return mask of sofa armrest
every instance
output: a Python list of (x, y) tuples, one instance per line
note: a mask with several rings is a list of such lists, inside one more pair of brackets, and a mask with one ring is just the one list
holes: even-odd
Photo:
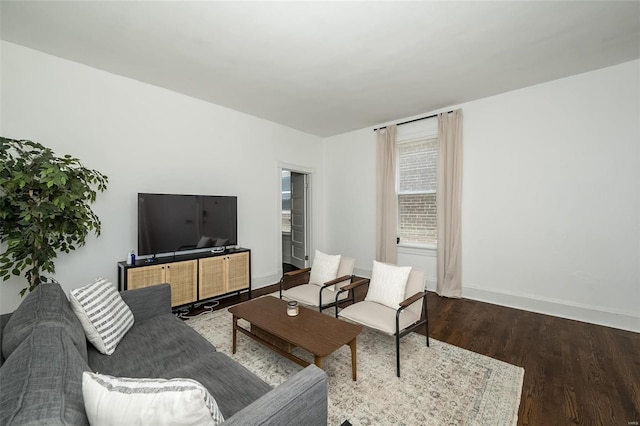
[(312, 426), (319, 425), (326, 426), (328, 418), (327, 377), (325, 372), (314, 365), (310, 365), (226, 420), (223, 424), (248, 426), (259, 425), (299, 425)]
[(142, 288), (122, 291), (120, 294), (133, 313), (136, 322), (140, 322), (161, 315), (172, 313), (171, 304), (171, 288), (169, 284), (160, 284)]

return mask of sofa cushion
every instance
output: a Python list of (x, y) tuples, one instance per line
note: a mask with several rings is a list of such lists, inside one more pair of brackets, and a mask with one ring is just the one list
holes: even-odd
[(87, 416), (92, 425), (131, 425), (146, 424), (155, 425), (188, 426), (192, 425), (215, 426), (224, 421), (215, 400), (203, 385), (192, 379), (124, 378), (86, 372), (83, 374), (82, 389)]
[(216, 401), (224, 417), (228, 418), (237, 412), (261, 397), (273, 388), (247, 369), (221, 352), (213, 352), (204, 355), (197, 359), (161, 376), (167, 378), (189, 377), (195, 379), (207, 388)]
[(94, 371), (120, 377), (158, 377), (198, 358), (203, 354), (215, 351), (215, 347), (194, 330), (172, 314), (165, 314), (140, 322), (136, 322), (120, 342), (112, 355), (103, 355), (90, 345), (88, 349), (89, 359), (88, 363)]
[(60, 324), (38, 324), (11, 354), (0, 369), (0, 425), (23, 424), (54, 424), (87, 425), (88, 421), (85, 413), (81, 387), (82, 373), (90, 368), (81, 356), (69, 336), (65, 327)]
[(32, 292), (27, 295), (20, 305), (13, 313), (5, 325), (2, 335), (2, 352), (6, 361), (11, 354), (30, 334), (37, 325), (43, 324), (62, 325), (76, 348), (85, 361), (87, 360), (87, 346), (85, 333), (80, 322), (72, 310), (69, 302), (64, 292), (58, 283), (39, 284)]
[(169, 283), (155, 285), (123, 291), (120, 294), (131, 310), (134, 316), (134, 322), (139, 323), (158, 316), (172, 313), (171, 302), (171, 288)]
[(107, 355), (111, 355), (121, 340), (134, 323), (134, 317), (130, 309), (112, 284), (107, 280), (99, 278), (94, 283), (70, 291), (70, 302), (72, 309), (80, 321), (88, 339), (96, 349)]

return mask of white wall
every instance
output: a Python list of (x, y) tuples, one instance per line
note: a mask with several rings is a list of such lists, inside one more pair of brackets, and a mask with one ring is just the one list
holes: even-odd
[[(70, 154), (81, 159), (86, 166), (99, 170), (109, 177), (108, 191), (99, 195), (93, 209), (102, 221), (102, 235), (98, 238), (90, 237), (85, 246), (70, 254), (62, 254), (58, 257), (56, 278), (66, 290), (89, 283), (99, 275), (117, 282), (116, 263), (124, 259), (127, 252), (137, 246), (137, 211), (136, 196), (138, 192), (185, 193), (238, 196), (238, 240), (241, 245), (252, 249), (252, 274), (254, 288), (277, 282), (281, 277), (280, 250), (280, 214), (281, 182), (279, 163), (299, 165), (314, 172), (311, 189), (314, 195), (314, 234), (322, 229), (322, 147), (320, 138), (225, 108), (9, 43), (1, 42), (1, 118), (3, 136), (37, 141), (51, 148), (58, 154)], [(26, 286), (23, 278), (0, 283), (0, 313), (12, 311), (20, 302), (18, 291)]]
[[(375, 251), (375, 136), (369, 128), (325, 139), (323, 145), (319, 138), (241, 113), (1, 41), (0, 127), (3, 136), (37, 140), (61, 154), (72, 154), (110, 177), (109, 191), (99, 195), (94, 209), (103, 222), (103, 235), (73, 253), (58, 257), (56, 277), (67, 290), (84, 284), (101, 275), (116, 282), (116, 265), (136, 243), (136, 192), (204, 193), (239, 196), (239, 243), (252, 249), (252, 275), (255, 288), (276, 282), (280, 275), (280, 164), (288, 164), (312, 171), (312, 238), (318, 248), (356, 257), (356, 273), (369, 274)], [(463, 264), (464, 297), (639, 331), (640, 267), (640, 61), (628, 63), (459, 105), (464, 111)], [(25, 284), (20, 278), (0, 283), (0, 313), (12, 311), (21, 300), (17, 293)], [(399, 256), (399, 263), (413, 264), (427, 270), (429, 287), (434, 288), (435, 259), (409, 248)]]
[[(640, 60), (627, 63), (443, 109), (462, 108), (464, 117), (463, 210), (463, 296), (469, 298), (636, 331), (640, 331), (639, 305), (640, 301)], [(327, 249), (332, 252), (344, 252), (356, 257), (358, 268), (370, 271), (375, 252), (375, 193), (375, 133), (369, 128), (325, 139)], [(413, 253), (400, 256), (398, 261), (435, 267), (434, 259)], [(347, 221), (342, 220), (345, 211), (349, 212)], [(436, 277), (432, 269), (427, 275)]]
[(325, 204), (325, 241), (328, 253), (345, 255), (356, 259), (355, 274), (369, 276), (375, 254), (375, 147), (375, 135), (370, 128), (325, 139)]

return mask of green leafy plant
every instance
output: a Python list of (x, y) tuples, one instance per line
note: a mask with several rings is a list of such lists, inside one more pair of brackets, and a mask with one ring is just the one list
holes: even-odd
[(86, 235), (91, 231), (100, 236), (101, 222), (89, 206), (96, 200), (97, 191), (105, 191), (109, 178), (99, 172), (85, 168), (79, 160), (68, 155), (57, 157), (52, 150), (38, 143), (27, 140), (17, 140), (0, 137), (0, 241), (6, 244), (6, 249), (0, 256), (0, 275), (5, 282), (13, 275), (18, 276), (23, 273), (28, 282), (28, 287), (21, 290), (21, 296), (47, 280), (41, 273), (55, 273), (54, 260), (59, 252), (67, 253), (85, 244)]

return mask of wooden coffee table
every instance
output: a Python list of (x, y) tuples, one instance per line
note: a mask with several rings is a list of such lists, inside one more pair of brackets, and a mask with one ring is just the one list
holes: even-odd
[[(290, 352), (294, 347), (298, 347), (314, 355), (314, 364), (321, 368), (323, 359), (344, 345), (349, 345), (351, 350), (352, 372), (352, 380), (356, 380), (357, 365), (356, 344), (357, 335), (362, 331), (362, 326), (350, 323), (310, 309), (300, 306), (298, 315), (293, 317), (287, 315), (287, 302), (271, 296), (265, 296), (230, 307), (228, 311), (233, 315), (233, 353), (236, 353), (237, 331), (243, 333), (283, 356), (305, 367), (311, 364)], [(238, 317), (250, 323), (251, 329), (247, 329), (238, 325)]]

